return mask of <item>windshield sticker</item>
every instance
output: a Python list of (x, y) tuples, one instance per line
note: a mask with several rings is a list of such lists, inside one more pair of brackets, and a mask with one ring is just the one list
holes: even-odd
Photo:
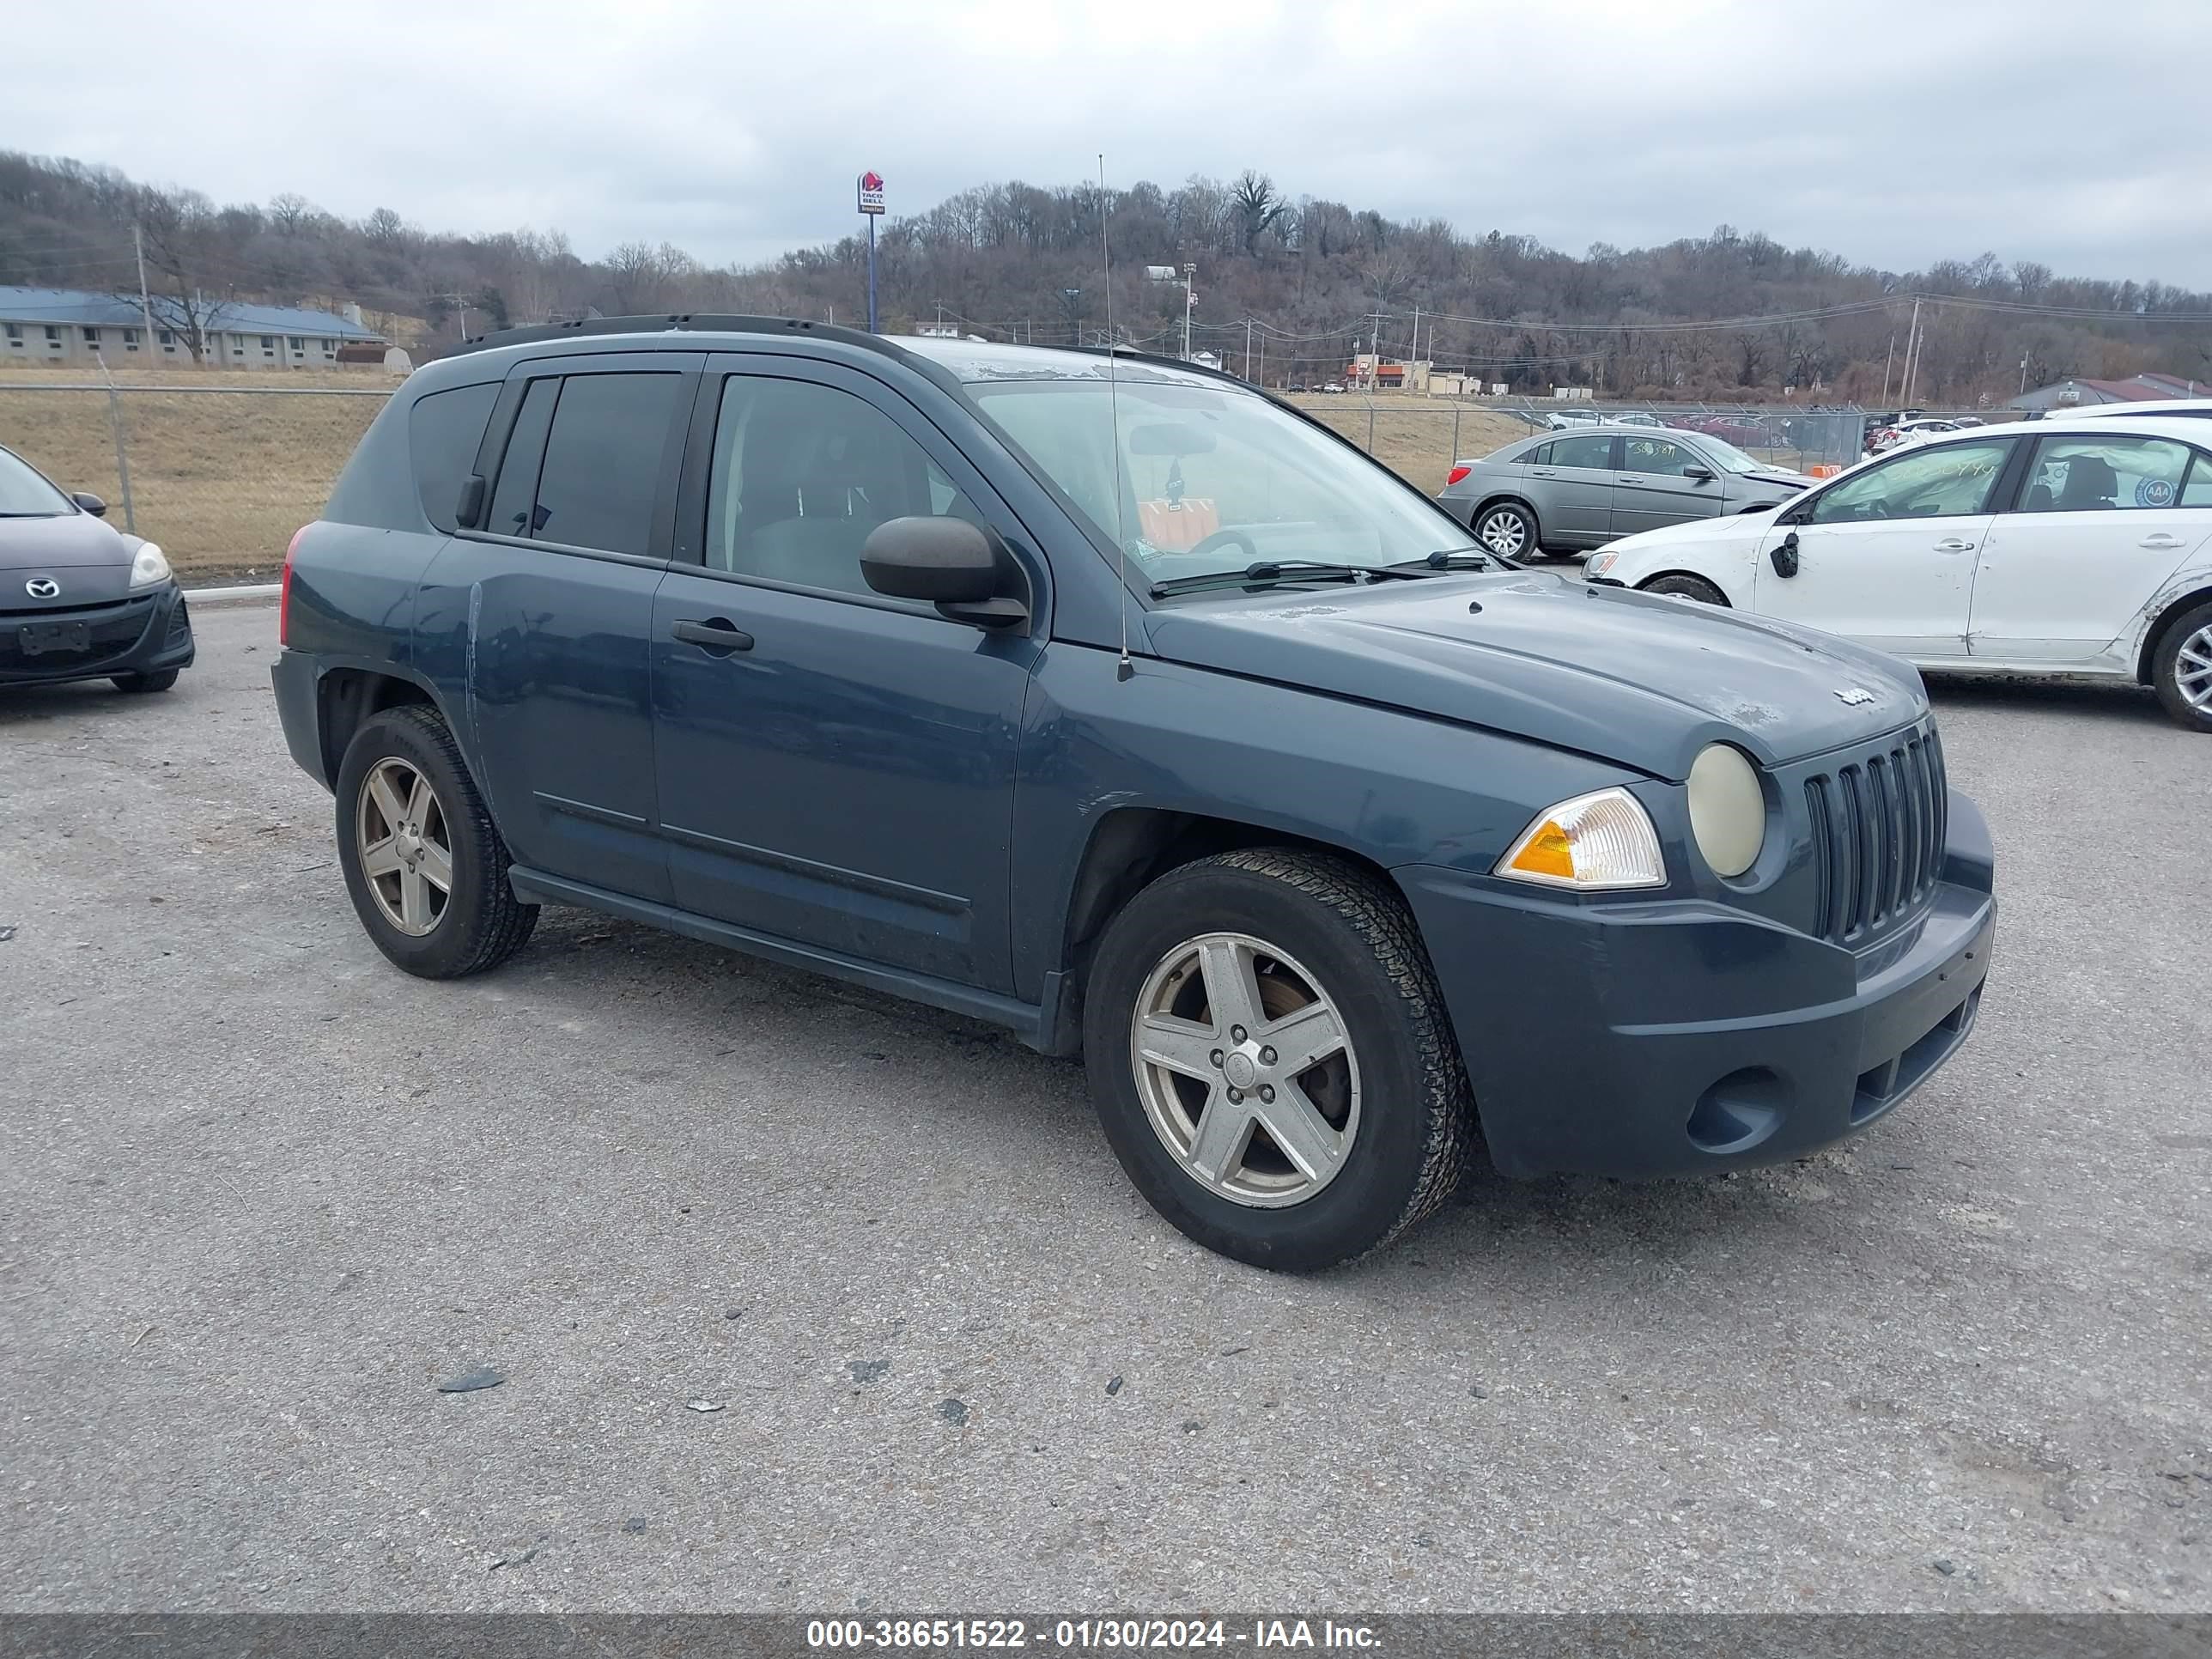
[(2175, 494), (2174, 486), (2171, 481), (2161, 478), (2145, 478), (2139, 481), (2134, 491), (2135, 499), (2138, 506), (2158, 508), (2172, 506)]

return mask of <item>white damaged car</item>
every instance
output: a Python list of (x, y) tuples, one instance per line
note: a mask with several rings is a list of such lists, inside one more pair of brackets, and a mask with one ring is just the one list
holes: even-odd
[(1588, 579), (1780, 617), (1837, 633), (1942, 672), (2095, 678), (2148, 683), (2179, 723), (2212, 734), (2212, 422), (2146, 416), (2070, 425), (2051, 422), (1945, 433), (1849, 471), (1772, 509), (1663, 527), (1607, 543), (1588, 560)]

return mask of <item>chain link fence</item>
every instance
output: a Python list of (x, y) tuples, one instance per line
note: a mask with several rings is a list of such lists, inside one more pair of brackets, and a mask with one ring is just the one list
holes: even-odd
[[(392, 388), (388, 386), (191, 385), (122, 386), (74, 381), (0, 382), (0, 439), (70, 490), (87, 490), (109, 498), (112, 521), (158, 541), (188, 580), (267, 577), (277, 568), (292, 532), (319, 514), (337, 475)], [(1787, 405), (1643, 404), (1532, 399), (1453, 399), (1404, 393), (1291, 394), (1289, 399), (1428, 493), (1440, 489), (1455, 460), (1477, 459), (1539, 430), (1568, 430), (1601, 419), (1707, 434), (1771, 464), (1808, 473), (1838, 470), (1862, 459), (1869, 416), (1859, 409), (1809, 409)], [(1960, 417), (2001, 421), (2002, 411)]]
[(1357, 392), (1340, 394), (1291, 394), (1289, 400), (1427, 490), (1440, 489), (1454, 460), (1480, 459), (1505, 444), (1544, 430), (1570, 431), (1602, 421), (1701, 433), (1726, 442), (1761, 461), (1797, 471), (1822, 474), (1856, 464), (1863, 456), (1869, 415), (1857, 408), (1816, 409), (1787, 405), (1729, 405), (1492, 398), (1473, 400)]
[(96, 382), (58, 381), (48, 383), (0, 382), (0, 443), (21, 454), (68, 490), (94, 493), (109, 501), (109, 521), (159, 543), (186, 582), (274, 576), (293, 532), (318, 516), (340, 471), (392, 387), (240, 387), (230, 386), (109, 386)]

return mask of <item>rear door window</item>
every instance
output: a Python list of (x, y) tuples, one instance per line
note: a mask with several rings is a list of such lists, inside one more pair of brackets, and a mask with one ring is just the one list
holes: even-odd
[(2193, 453), (2187, 445), (2170, 440), (2122, 436), (2096, 437), (2086, 435), (2041, 438), (2019, 510), (2025, 512), (2070, 512), (2119, 509), (2161, 509), (2174, 507), (2181, 500)]
[(418, 398), (409, 411), (410, 451), (423, 513), (436, 527), (449, 533), (454, 530), (460, 489), (471, 472), (500, 389), (497, 381), (433, 393)]
[(1594, 434), (1556, 440), (1551, 445), (1553, 465), (1595, 470), (1609, 470), (1613, 465), (1613, 437), (1610, 434)]
[(654, 509), (672, 423), (684, 381), (678, 374), (613, 373), (570, 376), (563, 382), (547, 439), (531, 531), (534, 538), (580, 547), (643, 556), (650, 549)]

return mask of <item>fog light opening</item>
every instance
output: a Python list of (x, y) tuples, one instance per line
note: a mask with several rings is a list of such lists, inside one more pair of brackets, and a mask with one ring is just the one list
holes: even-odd
[(1686, 1127), (1689, 1139), (1702, 1151), (1718, 1156), (1749, 1151), (1770, 1137), (1784, 1121), (1788, 1087), (1776, 1073), (1765, 1067), (1749, 1067), (1729, 1073), (1709, 1086), (1698, 1097), (1689, 1115)]

